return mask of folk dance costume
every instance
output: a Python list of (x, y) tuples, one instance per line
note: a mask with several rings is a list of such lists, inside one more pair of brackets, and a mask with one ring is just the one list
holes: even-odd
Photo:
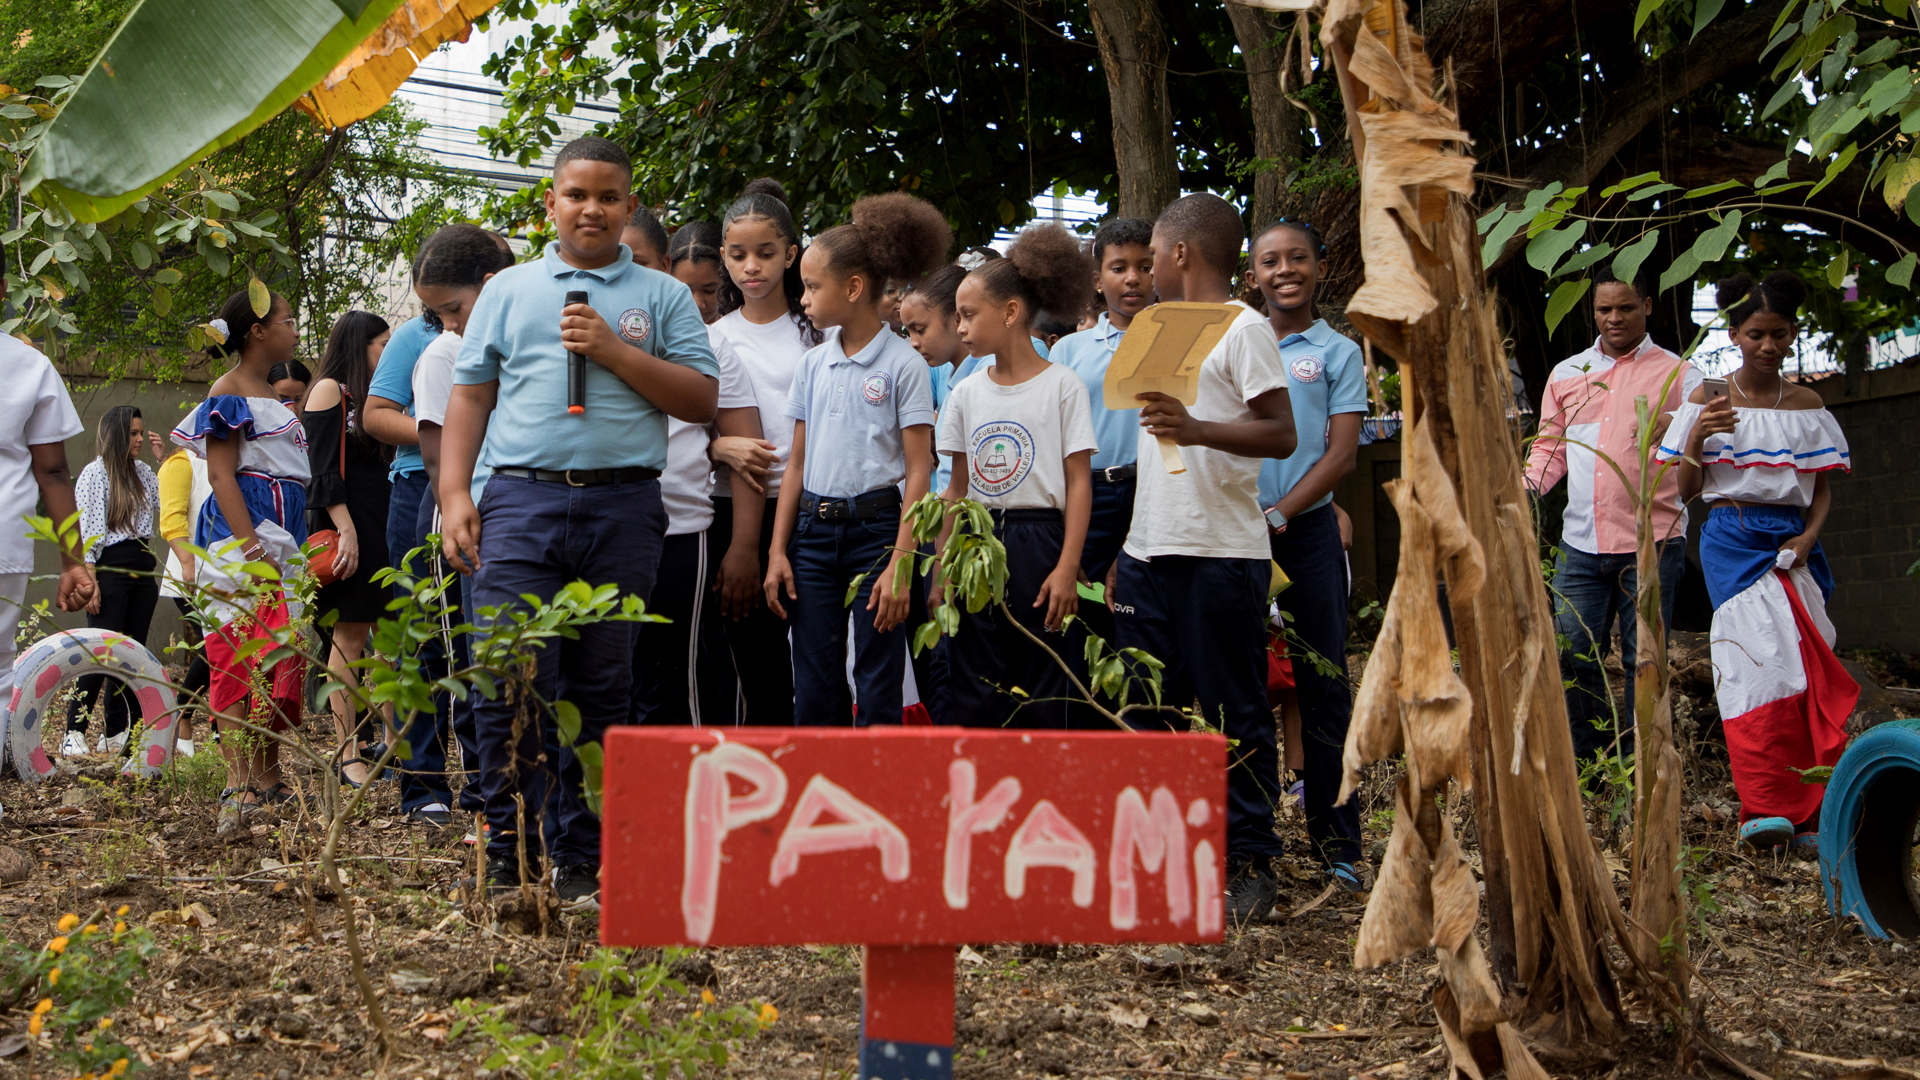
[[(1816, 542), (1803, 566), (1783, 570), (1778, 564), (1781, 545), (1803, 531), (1803, 511), (1812, 504), (1816, 472), (1851, 469), (1847, 442), (1829, 411), (1736, 408), (1737, 430), (1708, 437), (1702, 446), (1703, 496), (1712, 509), (1701, 533), (1701, 560), (1714, 608), (1710, 637), (1717, 696), (1744, 823), (1779, 817), (1802, 833), (1815, 827), (1824, 791), (1821, 785), (1803, 783), (1798, 771), (1837, 763), (1846, 744), (1844, 724), (1858, 697), (1858, 687), (1834, 656), (1835, 631), (1824, 609), (1835, 583), (1822, 548)], [(1704, 406), (1686, 403), (1678, 412), (1656, 455), (1661, 462), (1680, 458)]]
[[(294, 563), (306, 538), (306, 485), (310, 478), (306, 435), (295, 413), (275, 398), (220, 395), (208, 397), (171, 433), (174, 442), (205, 459), (209, 440), (241, 439), (236, 479), (265, 557), (286, 571)], [(245, 558), (217, 498), (208, 497), (202, 505), (193, 532), (193, 543), (210, 554), (196, 569), (196, 584), (208, 590), (202, 606), (207, 627), (206, 652), (212, 671), (209, 701), (212, 712), (236, 715), (231, 709), (250, 697), (258, 656), (237, 657), (241, 643), (291, 624), (295, 611), (278, 588), (253, 607), (244, 607), (228, 599), (246, 583)], [(276, 662), (263, 678), (271, 700), (253, 703), (257, 709), (271, 711), (263, 725), (277, 730), (299, 721), (305, 663), (295, 656)]]

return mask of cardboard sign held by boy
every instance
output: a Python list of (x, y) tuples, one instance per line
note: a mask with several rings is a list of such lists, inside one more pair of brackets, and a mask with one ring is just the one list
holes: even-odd
[[(1104, 384), (1104, 405), (1113, 410), (1138, 408), (1138, 394), (1153, 392), (1165, 394), (1191, 407), (1198, 398), (1197, 376), (1203, 360), (1218, 345), (1240, 310), (1231, 304), (1163, 302), (1143, 310), (1134, 319), (1108, 367)], [(1162, 460), (1169, 474), (1183, 473), (1186, 469), (1177, 446), (1171, 438), (1158, 437)]]

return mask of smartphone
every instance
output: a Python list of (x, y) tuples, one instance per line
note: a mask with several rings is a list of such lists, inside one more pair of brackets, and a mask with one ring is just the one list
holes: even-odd
[(1728, 381), (1723, 378), (1705, 378), (1702, 383), (1705, 401), (1710, 404), (1714, 399), (1728, 396)]

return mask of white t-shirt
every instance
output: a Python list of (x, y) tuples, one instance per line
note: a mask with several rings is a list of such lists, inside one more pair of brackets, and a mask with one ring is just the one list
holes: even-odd
[[(713, 428), (668, 418), (667, 463), (660, 480), (662, 498), (668, 517), (667, 535), (681, 535), (706, 531), (713, 521), (714, 467), (707, 454), (714, 433)], [(717, 323), (707, 328), (719, 368), (718, 409), (756, 408), (754, 390), (733, 346), (716, 332)]]
[(31, 446), (63, 442), (84, 430), (61, 378), (44, 354), (8, 335), (0, 334), (0, 574), (33, 572), (33, 546), (23, 517), (35, 513), (39, 489), (31, 471)]
[(411, 379), (416, 425), (422, 420), (443, 427), (453, 384), (454, 364), (462, 344), (461, 336), (446, 330), (435, 337), (416, 360)]
[(1064, 459), (1075, 452), (1099, 448), (1092, 430), (1090, 400), (1084, 384), (1071, 369), (1050, 362), (1039, 374), (1018, 385), (1001, 385), (987, 373), (955, 385), (939, 417), (938, 449), (941, 454), (966, 453), (968, 497), (994, 508), (1028, 508), (1065, 509), (1067, 493)]
[[(1124, 550), (1135, 559), (1146, 560), (1162, 555), (1271, 560), (1268, 532), (1257, 498), (1262, 458), (1244, 457), (1204, 447), (1188, 446), (1179, 448), (1187, 470), (1177, 475), (1166, 472), (1156, 440), (1143, 426), (1139, 432), (1138, 475), (1134, 514)], [(1287, 386), (1277, 341), (1265, 318), (1244, 305), (1222, 340), (1200, 365), (1196, 402), (1187, 409), (1196, 420), (1222, 423), (1246, 422), (1257, 418), (1247, 403), (1267, 392)]]
[[(743, 310), (735, 310), (712, 324), (709, 334), (716, 343), (723, 338), (732, 345), (753, 391), (754, 403), (758, 407), (764, 438), (776, 446), (776, 459), (765, 487), (769, 499), (776, 495), (790, 454), (793, 424), (785, 409), (795, 374), (802, 358), (814, 345), (795, 318), (786, 315), (768, 324), (754, 324), (747, 319)], [(715, 493), (730, 498), (728, 469), (722, 464), (715, 467)]]

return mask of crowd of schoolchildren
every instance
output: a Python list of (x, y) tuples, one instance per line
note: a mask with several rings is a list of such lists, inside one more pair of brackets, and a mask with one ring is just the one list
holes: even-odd
[[(227, 369), (172, 435), (173, 455), (130, 407), (109, 412), (79, 489), (87, 572), (63, 577), (62, 604), (142, 638), (163, 587), (234, 588), (251, 562), (291, 566), (303, 543), (324, 543), (331, 563), (312, 612), (330, 614), (331, 673), (347, 682), (392, 594), (373, 574), (418, 552), (413, 574), (456, 574), (468, 618), (583, 581), (643, 597), (666, 623), (599, 623), (536, 655), (536, 691), (579, 709), (581, 743), (617, 724), (887, 725), (913, 722), (1062, 729), (1107, 727), (1059, 664), (1080, 663), (1087, 631), (1160, 659), (1165, 703), (1197, 711), (1238, 743), (1229, 769), (1227, 914), (1257, 919), (1275, 903), (1276, 809), (1292, 770), (1313, 854), (1332, 884), (1368, 888), (1355, 805), (1335, 806), (1353, 692), (1345, 671), (1349, 581), (1335, 488), (1353, 468), (1368, 399), (1358, 347), (1314, 315), (1325, 252), (1315, 225), (1283, 218), (1247, 240), (1238, 210), (1209, 193), (1181, 197), (1154, 220), (1108, 219), (1086, 245), (1054, 223), (1027, 227), (1001, 255), (948, 262), (954, 237), (938, 209), (902, 192), (860, 199), (845, 222), (805, 240), (777, 182), (754, 180), (715, 223), (689, 222), (669, 235), (633, 194), (629, 157), (611, 141), (587, 136), (560, 151), (546, 205), (559, 239), (522, 262), (498, 234), (456, 223), (427, 239), (411, 268), (423, 315), (399, 325), (351, 311), (331, 329), (316, 378), (293, 357), (299, 338), (290, 305), (276, 294), (262, 316), (243, 291), (212, 322)], [(409, 818), (436, 826), (476, 819), (490, 886), (518, 885), (517, 831), (531, 829), (563, 900), (589, 900), (598, 890), (599, 822), (583, 795), (581, 763), (549, 723), (519, 724), (508, 700), (444, 695), (406, 731), (399, 797)], [(1768, 523), (1830, 589), (1814, 536), (1826, 505), (1824, 474), (1804, 463), (1778, 478), (1794, 491), (1747, 492), (1739, 442), (1828, 442), (1826, 468), (1846, 458), (1831, 416), (1780, 388), (1781, 423), (1684, 384), (1673, 388), (1672, 451), (1704, 466), (1723, 545), (1753, 526), (1720, 513), (1765, 502)], [(920, 568), (948, 539), (917, 550), (907, 508), (930, 493), (984, 504), (1007, 554), (1006, 608), (963, 614), (958, 633), (915, 655), (908, 641), (944, 597)], [(1531, 478), (1537, 488), (1574, 478), (1567, 542), (1578, 549), (1600, 467), (1572, 448), (1602, 442), (1607, 385), (1653, 349), (1640, 323), (1611, 330), (1597, 299), (1603, 334), (1584, 367), (1557, 372)], [(1156, 301), (1230, 302), (1243, 288), (1265, 312), (1243, 304), (1199, 369), (1194, 404), (1149, 392), (1132, 409), (1104, 407), (1105, 374), (1133, 319)], [(307, 672), (293, 659), (261, 672), (246, 639), (297, 617), (288, 604), (187, 606), (205, 645), (187, 684), (205, 689), (211, 714), (295, 722)], [(1736, 296), (1736, 339), (1758, 326), (1742, 395), (1772, 390), (1800, 300), (1773, 278)], [(229, 740), (220, 830), (288, 797), (273, 742)], [(365, 784), (384, 726), (335, 694), (342, 781)], [(430, 677), (466, 664), (466, 640), (446, 634), (422, 658)], [(1599, 561), (1631, 549), (1601, 498)], [(109, 697), (103, 750), (123, 745), (131, 706)], [(1818, 594), (1797, 580), (1787, 618), (1824, 622)], [(82, 754), (95, 684), (76, 702), (66, 750)], [(1285, 608), (1291, 675), (1275, 677), (1276, 608)], [(75, 433), (50, 403), (32, 449)], [(1177, 712), (1132, 711), (1136, 728), (1185, 727)], [(159, 578), (145, 540), (157, 530), (173, 549)], [(1620, 306), (1645, 296), (1613, 282), (1596, 295)], [(1184, 473), (1161, 465), (1159, 439), (1179, 445)], [(1609, 563), (1582, 571), (1618, 589), (1621, 567)], [(1699, 492), (1701, 467), (1687, 463), (1673, 483)], [(162, 462), (157, 475), (137, 458), (147, 441)], [(1765, 587), (1761, 571), (1720, 591)], [(1749, 755), (1782, 752), (1758, 738)]]

